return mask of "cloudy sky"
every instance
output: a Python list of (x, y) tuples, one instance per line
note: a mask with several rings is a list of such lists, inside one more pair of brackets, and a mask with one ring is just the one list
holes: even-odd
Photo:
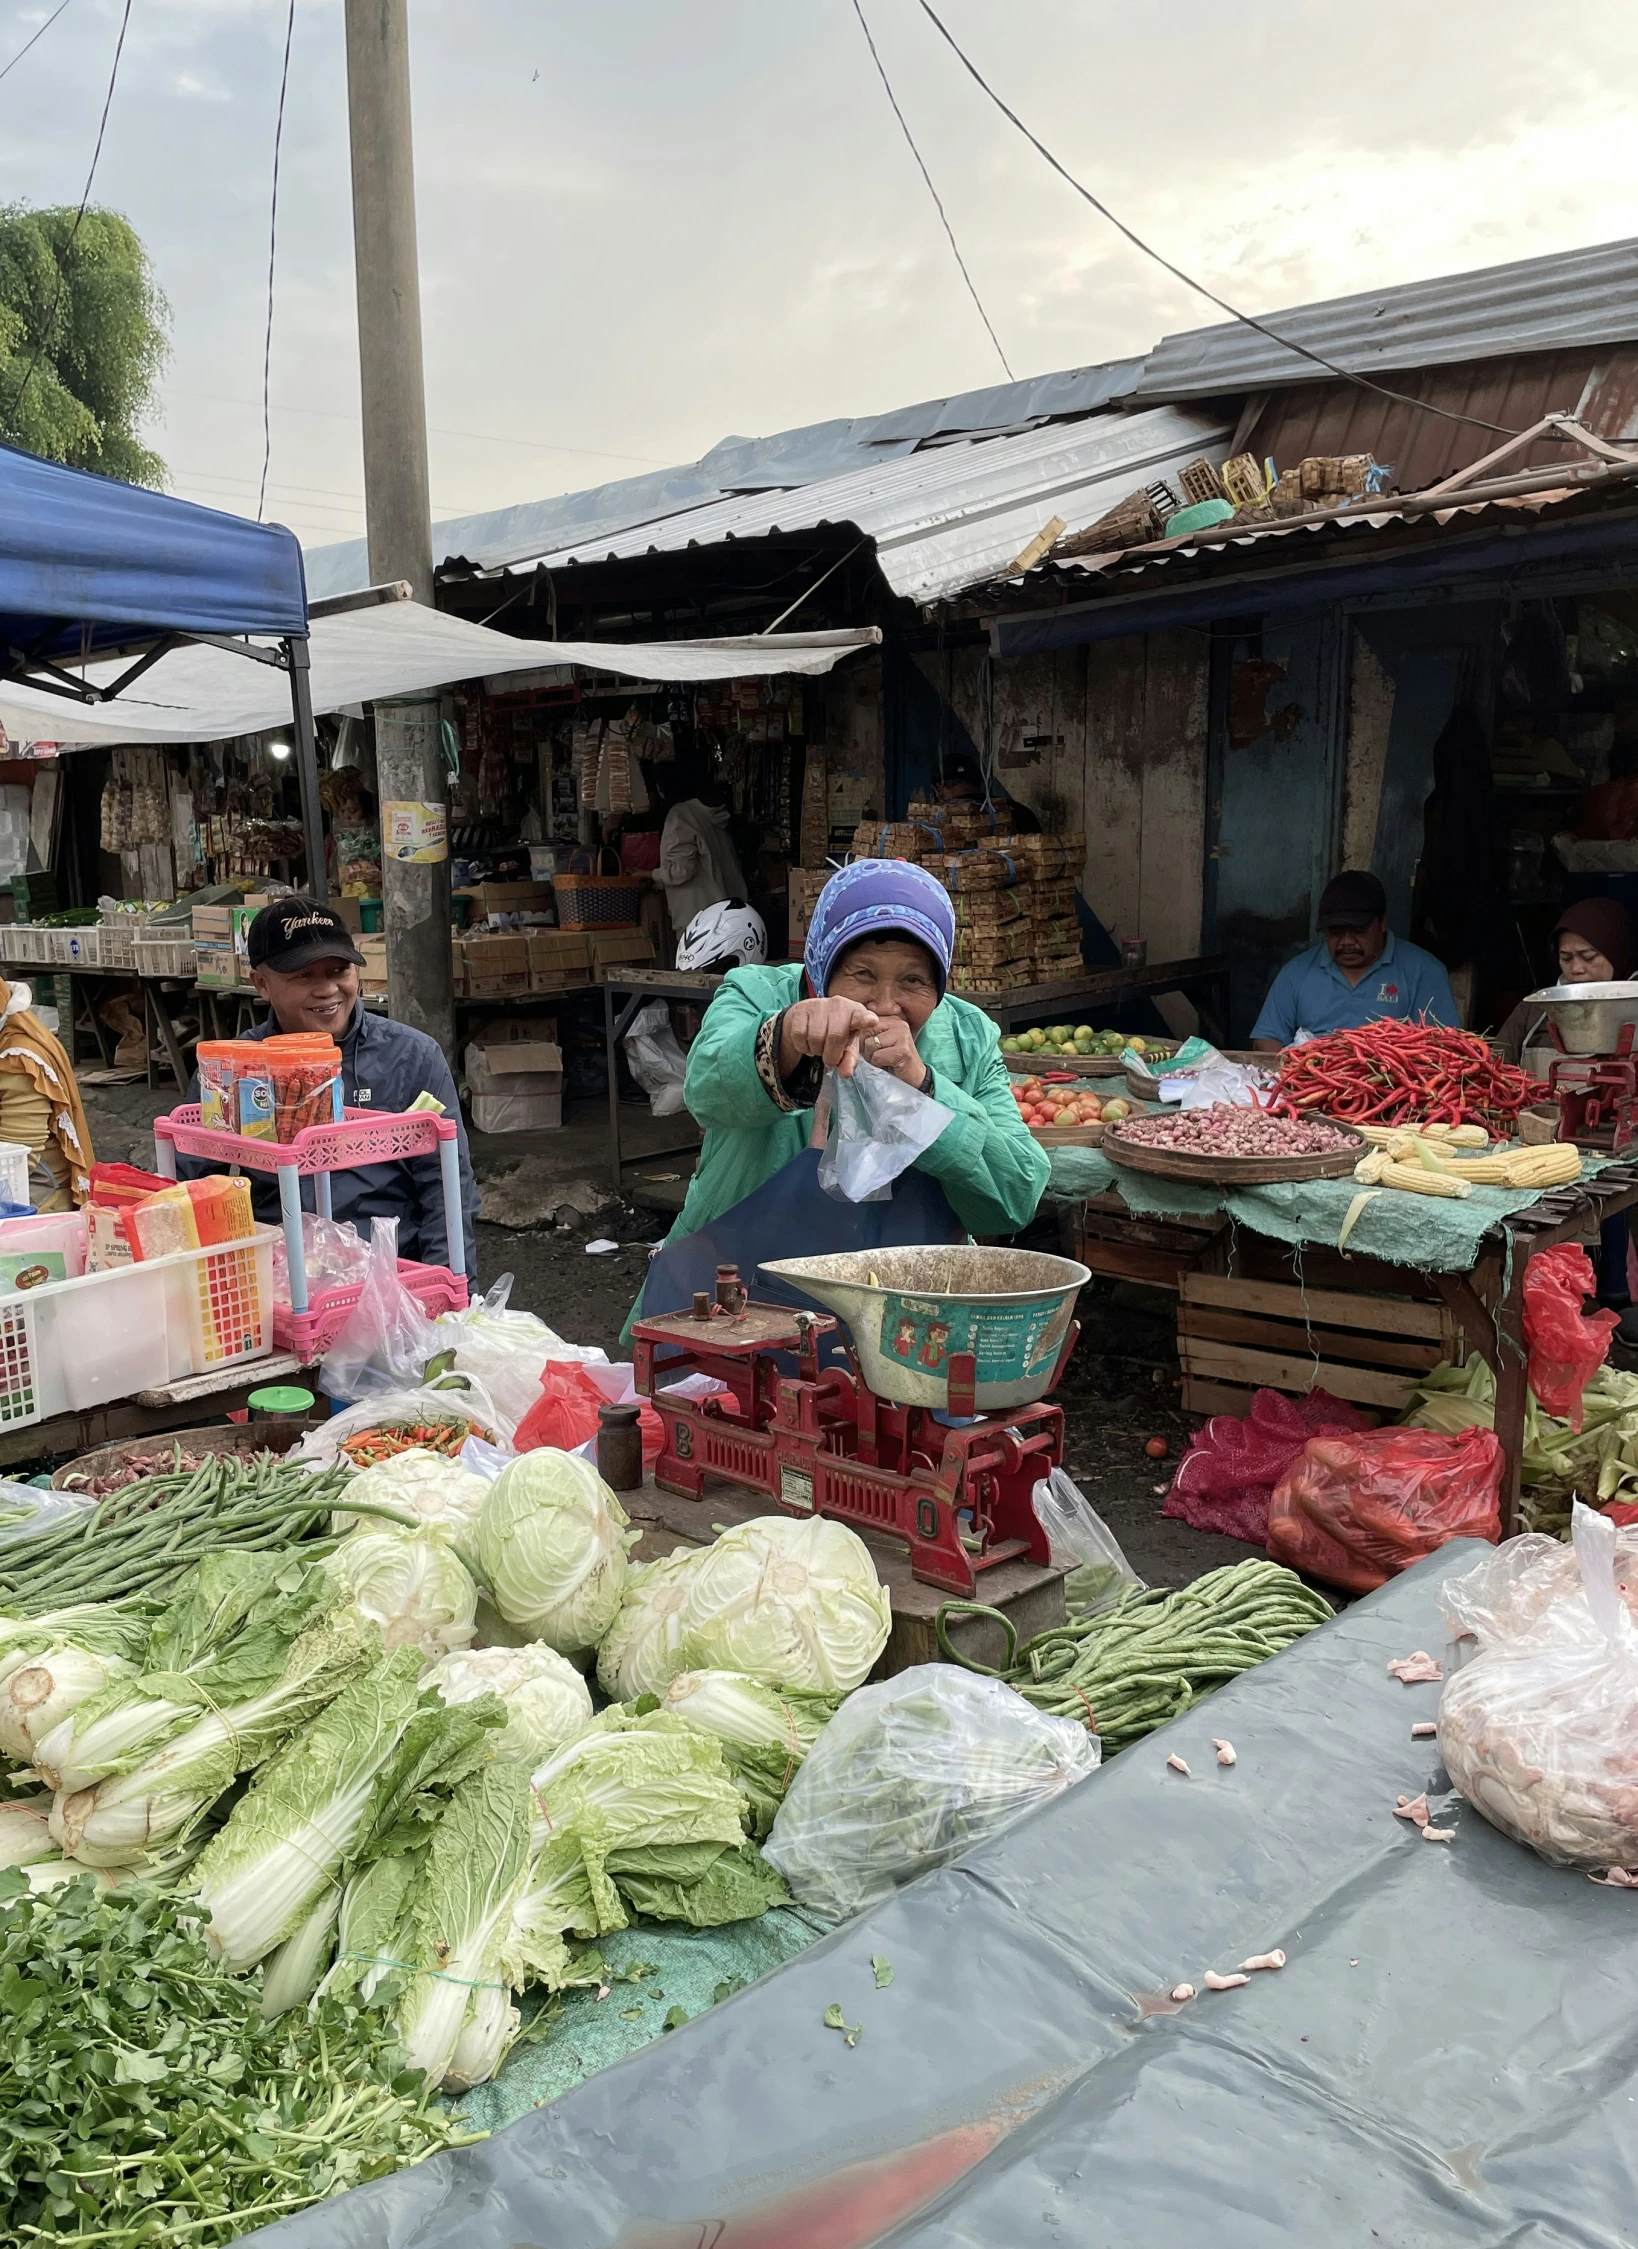
[[(882, 409), (995, 381), (1002, 373), (887, 104), (848, 0), (410, 0), (423, 310), (434, 512), (465, 514), (695, 458), (716, 440)], [(1585, 0), (1566, 40), (1562, 10), (1536, 0), (1380, 0), (1368, 11), (1332, 0), (942, 0), (940, 12), (989, 78), (1075, 172), (1174, 259), (1249, 311), (1638, 233), (1638, 92), (1611, 62), (1631, 44), (1621, 0)], [(136, 0), (95, 192), (140, 229), (174, 311), (173, 353), (152, 435), (182, 495), (253, 514), (262, 450), (260, 405), (273, 129), (287, 0)], [(1011, 367), (1019, 376), (1124, 355), (1215, 315), (1105, 228), (989, 107), (911, 0), (861, 0)], [(270, 513), (312, 544), (357, 535), (363, 524), (341, 0), (298, 0), (283, 154), (273, 360)], [(123, 0), (73, 0), (0, 86), (0, 201), (76, 202), (94, 139)], [(57, 0), (0, 0), (0, 68), (51, 12)]]

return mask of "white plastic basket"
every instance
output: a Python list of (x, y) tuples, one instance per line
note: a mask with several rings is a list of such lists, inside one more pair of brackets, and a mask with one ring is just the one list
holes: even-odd
[(132, 930), (124, 925), (105, 921), (98, 933), (97, 965), (110, 970), (133, 970), (135, 965), (135, 944)]
[(196, 967), (196, 949), (191, 937), (157, 936), (144, 929), (134, 931), (134, 967), (138, 974), (148, 976), (193, 977)]
[(0, 1200), (16, 1205), (26, 1205), (30, 1202), (29, 1185), (30, 1181), (31, 1151), (27, 1145), (0, 1141)]
[(248, 1240), (193, 1250), (0, 1297), (0, 1428), (17, 1427), (130, 1396), (136, 1392), (269, 1355), (272, 1345), (274, 1228), (258, 1228)]

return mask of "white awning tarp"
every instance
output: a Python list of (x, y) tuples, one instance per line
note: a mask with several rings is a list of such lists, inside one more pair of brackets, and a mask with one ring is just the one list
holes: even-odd
[[(406, 601), (312, 618), (309, 643), (312, 702), (316, 715), (481, 678), (492, 692), (504, 692), (510, 676), (568, 663), (644, 682), (700, 681), (741, 676), (824, 673), (846, 655), (881, 642), (877, 629), (641, 644), (525, 640)], [(13, 682), (0, 687), (0, 725), (16, 745), (81, 747), (214, 741), (287, 728), (292, 723), (288, 674), (215, 647), (188, 644), (167, 654), (127, 692), (108, 704), (84, 705)], [(117, 658), (87, 665), (82, 676), (98, 685), (109, 685), (130, 663)]]

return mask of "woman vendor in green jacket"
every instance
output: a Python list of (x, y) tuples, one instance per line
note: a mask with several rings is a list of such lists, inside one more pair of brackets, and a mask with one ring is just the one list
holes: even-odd
[[(653, 1263), (633, 1317), (682, 1309), (719, 1259), (735, 1261), (756, 1295), (755, 1265), (763, 1260), (1015, 1232), (1032, 1220), (1050, 1171), (1047, 1156), (1021, 1121), (991, 1018), (946, 990), (956, 931), (951, 899), (931, 874), (906, 860), (860, 860), (834, 874), (815, 904), (802, 963), (732, 969), (713, 998), (688, 1058), (684, 1100), (706, 1136), (680, 1217)], [(827, 1070), (850, 1077), (862, 1059), (950, 1112), (950, 1121), (894, 1185), (892, 1201), (850, 1205), (819, 1190), (812, 1112)]]

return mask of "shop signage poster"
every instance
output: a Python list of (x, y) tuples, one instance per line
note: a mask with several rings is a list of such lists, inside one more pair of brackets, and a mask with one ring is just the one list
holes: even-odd
[(434, 863), (448, 858), (447, 811), (445, 804), (420, 801), (388, 800), (383, 803), (383, 838), (385, 855), (395, 862)]

